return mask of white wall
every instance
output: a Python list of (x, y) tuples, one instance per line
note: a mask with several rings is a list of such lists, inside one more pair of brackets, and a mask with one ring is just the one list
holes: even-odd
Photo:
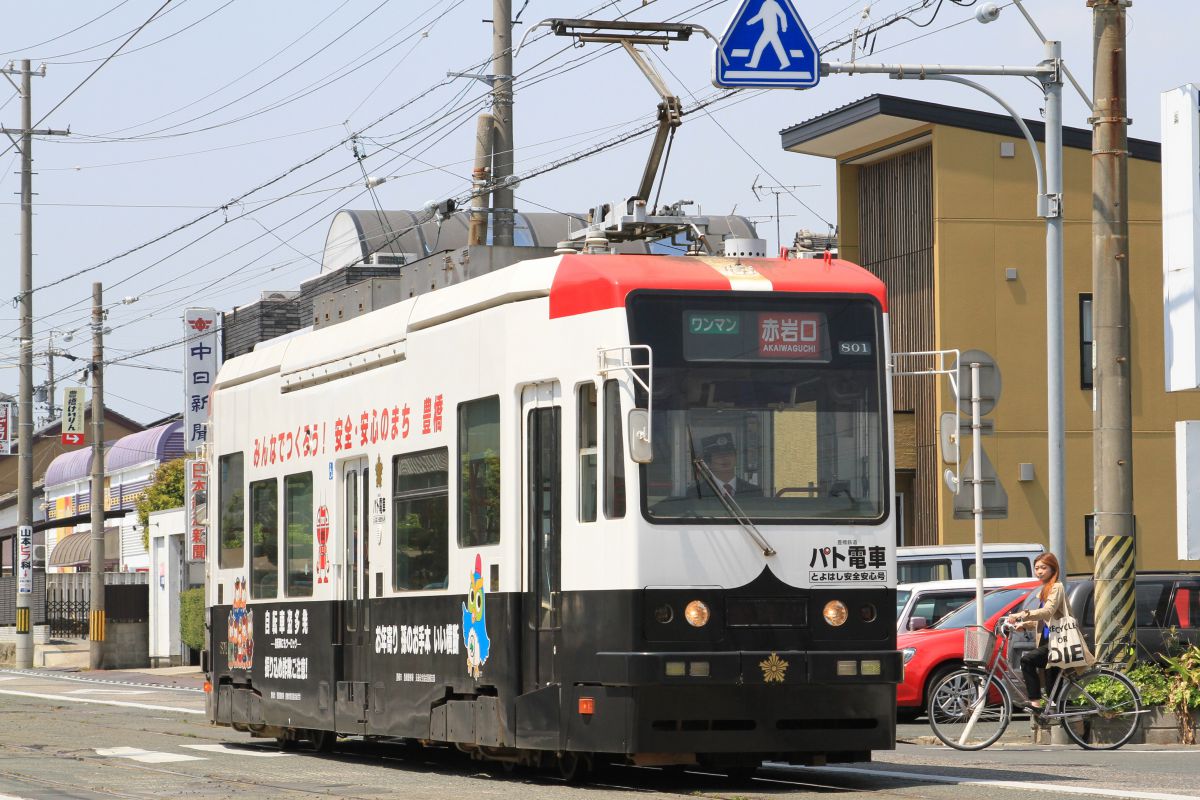
[(149, 602), (149, 656), (154, 664), (156, 659), (165, 664), (177, 659), (186, 659), (187, 651), (180, 640), (179, 619), (179, 596), (187, 581), (187, 569), (182, 557), (185, 532), (185, 517), (183, 508), (150, 513), (150, 549), (148, 560), (150, 567)]

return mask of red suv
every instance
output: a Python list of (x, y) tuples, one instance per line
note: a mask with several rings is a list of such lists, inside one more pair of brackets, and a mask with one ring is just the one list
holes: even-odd
[[(900, 633), (897, 638), (897, 649), (902, 650), (904, 666), (904, 679), (897, 689), (898, 717), (912, 719), (924, 712), (928, 690), (945, 675), (963, 664), (964, 640), (963, 628), (976, 624), (976, 602), (972, 600), (937, 622), (934, 626), (922, 630)], [(984, 598), (985, 625), (990, 631), (1002, 616), (1017, 608), (1030, 592), (1040, 586), (1039, 581), (1028, 581), (989, 592)]]

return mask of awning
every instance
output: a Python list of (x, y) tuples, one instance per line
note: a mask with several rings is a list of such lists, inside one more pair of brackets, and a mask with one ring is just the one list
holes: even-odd
[[(90, 567), (91, 555), (91, 531), (83, 531), (72, 534), (57, 542), (49, 557), (47, 567)], [(120, 528), (113, 527), (104, 529), (104, 542), (106, 566), (119, 561), (120, 553)]]

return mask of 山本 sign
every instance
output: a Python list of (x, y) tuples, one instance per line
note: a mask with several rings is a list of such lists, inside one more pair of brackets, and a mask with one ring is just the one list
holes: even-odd
[(217, 333), (219, 328), (217, 311), (211, 309), (192, 308), (185, 311), (184, 423), (184, 436), (185, 450), (196, 453), (207, 440), (207, 425), (209, 417), (209, 397), (220, 363), (220, 352)]
[(188, 525), (187, 560), (193, 562), (202, 562), (206, 559), (207, 539), (207, 498), (209, 482), (209, 474), (207, 460), (190, 460), (185, 461), (185, 479), (187, 487), (187, 511)]
[(83, 387), (66, 387), (64, 393), (61, 438), (62, 443), (66, 445), (81, 445), (85, 443), (85, 391)]
[(31, 594), (33, 590), (33, 526), (18, 526), (17, 556), (18, 594)]

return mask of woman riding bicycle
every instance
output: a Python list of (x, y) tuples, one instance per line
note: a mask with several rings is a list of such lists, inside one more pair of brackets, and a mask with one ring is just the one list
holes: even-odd
[[(1036, 557), (1034, 565), (1034, 574), (1042, 584), (1038, 594), (1040, 604), (1038, 608), (1025, 610), (1006, 617), (1006, 622), (1019, 628), (1027, 630), (1036, 630), (1037, 649), (1026, 652), (1021, 659), (1021, 668), (1029, 699), (1025, 706), (1028, 711), (1040, 712), (1042, 691), (1039, 670), (1047, 666), (1049, 654), (1048, 631), (1047, 623), (1071, 614), (1064, 585), (1060, 580), (1060, 565), (1055, 555), (1048, 552)], [(1047, 669), (1046, 689), (1052, 686), (1058, 669)], [(1094, 658), (1084, 645), (1085, 658), (1089, 666), (1094, 662)]]

